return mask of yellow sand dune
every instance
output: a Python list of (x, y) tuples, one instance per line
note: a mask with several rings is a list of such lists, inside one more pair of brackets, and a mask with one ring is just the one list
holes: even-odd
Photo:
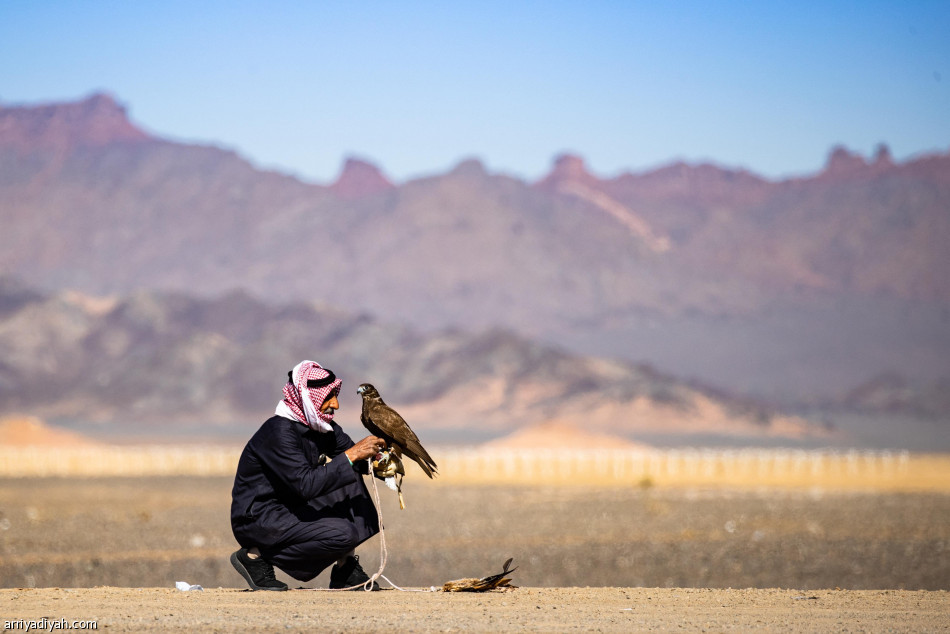
[(50, 426), (38, 418), (30, 416), (10, 416), (0, 419), (0, 447), (93, 447), (101, 444), (75, 432)]

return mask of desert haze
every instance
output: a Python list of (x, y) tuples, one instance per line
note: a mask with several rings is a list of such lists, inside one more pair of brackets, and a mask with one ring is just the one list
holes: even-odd
[[(842, 429), (852, 445), (948, 448), (949, 313), (950, 155), (936, 154), (895, 163), (884, 145), (870, 160), (836, 147), (820, 173), (775, 182), (743, 170), (679, 163), (605, 179), (590, 173), (579, 156), (559, 156), (549, 174), (534, 184), (488, 170), (472, 159), (444, 173), (396, 184), (367, 161), (349, 160), (335, 183), (322, 185), (259, 169), (231, 151), (168, 141), (144, 132), (111, 96), (100, 94), (72, 103), (0, 107), (0, 272), (4, 277), (0, 408), (66, 423), (128, 419), (228, 421), (259, 419), (287, 368), (304, 356), (317, 356), (356, 382), (373, 379), (425, 426), (449, 430), (478, 420), (483, 440), (499, 429), (559, 416), (587, 420), (592, 427), (651, 433), (650, 426), (716, 443), (725, 438), (824, 438)], [(240, 370), (225, 383), (215, 372), (214, 358)], [(62, 381), (52, 400), (42, 388), (49, 380)], [(300, 269), (300, 255), (316, 253), (314, 264)]]
[(340, 421), (356, 421), (360, 406), (354, 388), (365, 380), (380, 385), (387, 402), (396, 404), (417, 430), (443, 442), (477, 442), (559, 416), (584, 424), (584, 428), (631, 436), (663, 433), (684, 436), (703, 434), (735, 439), (827, 442), (835, 435), (825, 425), (685, 383), (641, 364), (576, 355), (503, 331), (425, 333), (306, 304), (271, 305), (237, 292), (214, 299), (199, 299), (177, 294), (141, 292), (122, 300), (103, 301), (70, 292), (47, 296), (0, 283), (0, 349), (5, 351), (0, 390), (0, 411), (27, 412), (63, 424), (96, 423), (112, 434), (150, 437), (192, 433), (249, 434), (274, 407), (287, 371), (301, 350), (317, 351), (344, 381)]

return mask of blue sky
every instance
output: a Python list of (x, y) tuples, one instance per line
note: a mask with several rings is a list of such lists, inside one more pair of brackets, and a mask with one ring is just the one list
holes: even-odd
[(868, 156), (883, 141), (898, 159), (950, 148), (950, 1), (838, 2), (784, 1), (528, 2), (214, 2), (169, 0), (150, 2), (0, 0), (0, 103), (7, 105), (77, 99), (96, 91), (107, 91), (128, 107), (132, 120), (155, 135), (233, 148), (258, 166), (279, 169), (319, 183), (334, 180), (346, 155), (370, 159), (397, 181), (445, 171), (464, 158), (479, 157), (490, 170), (534, 180), (547, 171), (555, 154), (570, 150), (585, 157), (592, 171), (602, 176), (652, 168), (675, 160), (712, 161), (775, 178), (820, 170), (832, 145), (841, 144)]

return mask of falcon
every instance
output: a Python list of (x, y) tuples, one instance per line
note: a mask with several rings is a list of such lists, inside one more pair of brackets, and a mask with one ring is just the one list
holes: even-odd
[(357, 391), (362, 397), (361, 422), (372, 434), (385, 440), (391, 452), (398, 459), (402, 455), (414, 460), (430, 479), (437, 473), (437, 466), (428, 453), (422, 446), (418, 438), (400, 414), (384, 403), (376, 388), (367, 382), (359, 386)]

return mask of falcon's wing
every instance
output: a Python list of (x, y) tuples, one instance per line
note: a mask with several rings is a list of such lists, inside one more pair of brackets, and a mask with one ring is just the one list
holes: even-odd
[[(371, 424), (378, 428), (384, 438), (399, 447), (403, 454), (415, 461), (430, 479), (436, 473), (437, 465), (421, 444), (419, 439), (399, 413), (384, 403), (376, 402), (369, 405), (367, 414)], [(364, 420), (364, 425), (372, 431), (368, 424)]]
[(388, 444), (392, 444), (394, 440), (391, 435), (385, 432), (373, 419), (373, 404), (365, 398), (362, 405), (361, 418), (361, 422), (366, 429), (373, 435), (385, 439)]

